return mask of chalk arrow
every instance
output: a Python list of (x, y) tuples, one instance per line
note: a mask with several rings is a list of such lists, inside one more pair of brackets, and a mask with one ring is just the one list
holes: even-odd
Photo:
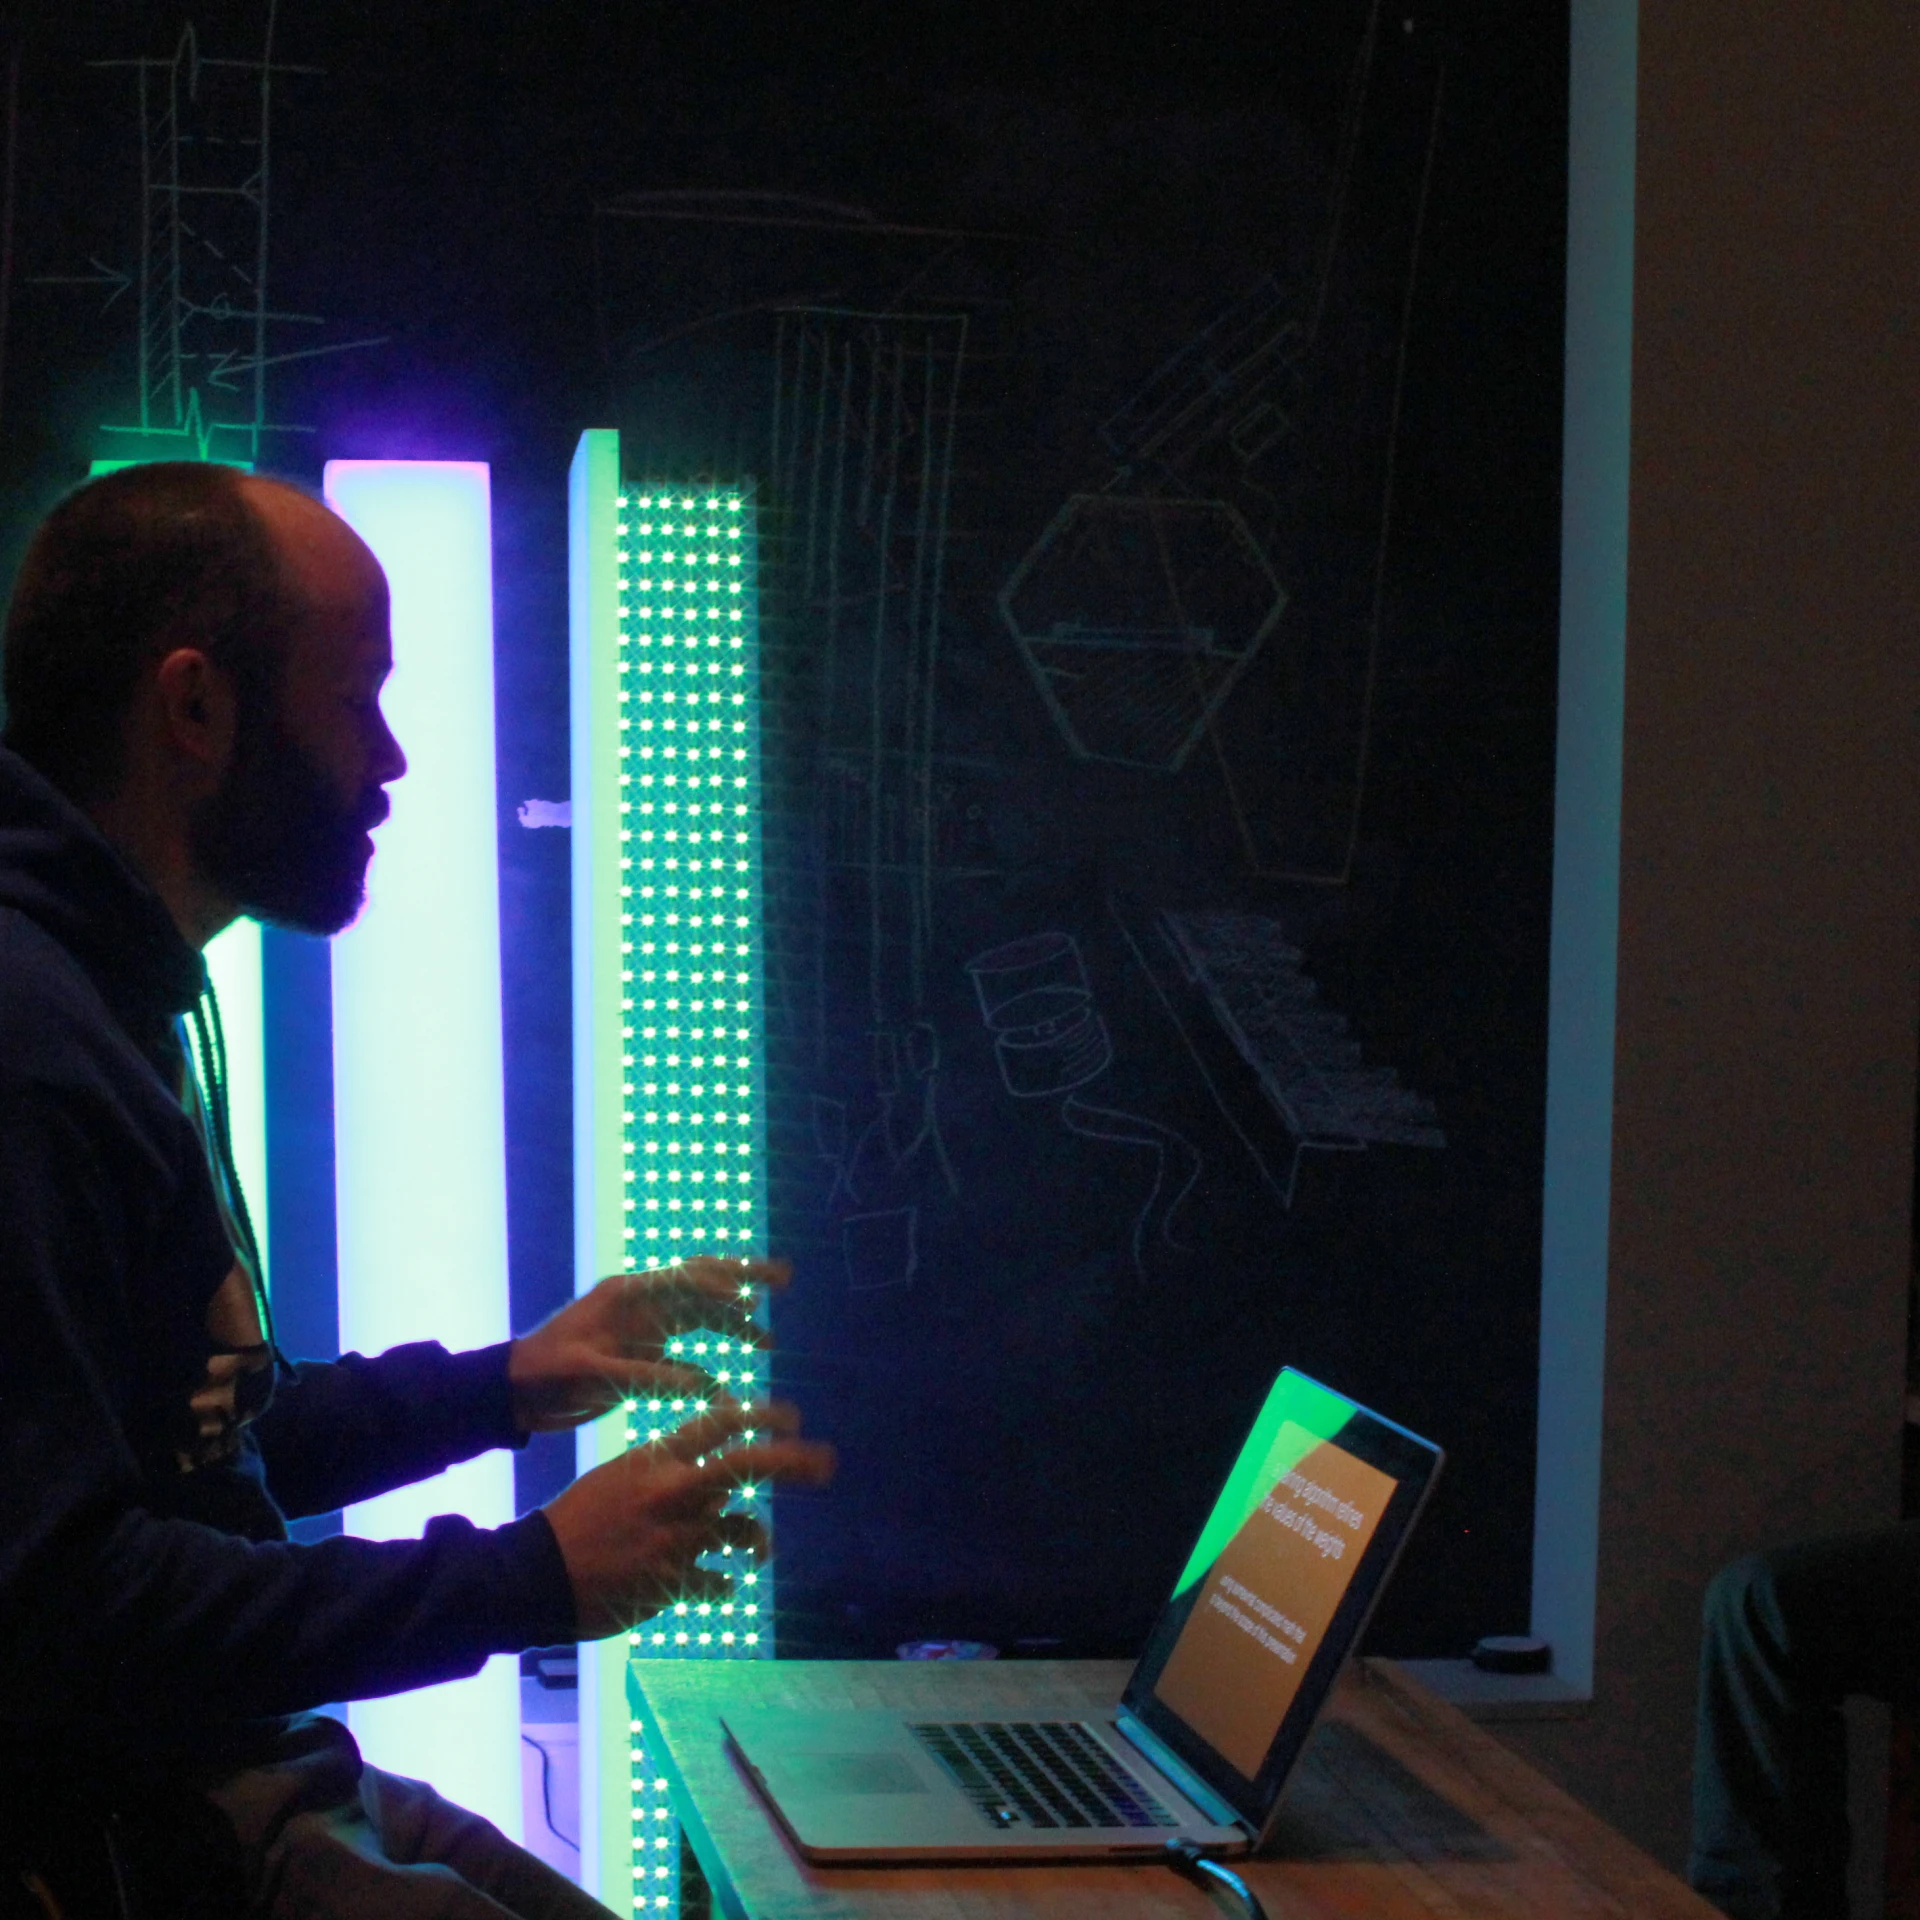
[(87, 265), (93, 270), (89, 273), (69, 275), (37, 275), (31, 277), (31, 284), (44, 285), (102, 285), (111, 289), (103, 303), (101, 311), (108, 309), (132, 283), (131, 276), (106, 266), (95, 257), (89, 256)]

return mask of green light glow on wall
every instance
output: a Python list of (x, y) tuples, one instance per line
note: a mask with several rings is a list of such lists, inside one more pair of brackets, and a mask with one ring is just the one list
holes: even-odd
[[(765, 1251), (763, 1000), (755, 532), (750, 498), (738, 488), (619, 484), (617, 435), (585, 435), (573, 472), (572, 520), (576, 1145), (578, 1281), (583, 1288), (607, 1271), (655, 1269), (696, 1253), (750, 1254)], [(627, 1694), (627, 1663), (605, 1644), (582, 1659), (583, 1871), (609, 1906), (655, 1917), (678, 1908), (678, 1836), (663, 1790), (639, 1745)], [(771, 1573), (741, 1570), (731, 1601), (682, 1603), (628, 1634), (629, 1658), (756, 1658), (772, 1654)], [(696, 1411), (692, 1401), (643, 1400), (602, 1422), (582, 1447), (582, 1467), (666, 1431)], [(764, 1363), (754, 1348), (699, 1333), (674, 1345), (742, 1398), (765, 1392)], [(764, 1523), (768, 1504), (758, 1495), (749, 1503)]]
[(133, 458), (99, 459), (90, 462), (89, 478), (139, 465), (150, 464), (157, 460), (190, 459), (234, 468), (250, 474), (254, 469), (252, 461), (219, 458), (186, 450)]

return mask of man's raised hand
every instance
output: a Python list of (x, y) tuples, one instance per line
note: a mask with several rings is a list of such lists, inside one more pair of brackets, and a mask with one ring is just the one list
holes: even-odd
[(515, 1421), (523, 1433), (579, 1427), (632, 1397), (706, 1400), (733, 1383), (685, 1359), (667, 1357), (666, 1346), (673, 1337), (705, 1328), (758, 1349), (769, 1345), (769, 1335), (751, 1319), (761, 1288), (785, 1286), (791, 1272), (788, 1262), (702, 1256), (657, 1271), (609, 1277), (512, 1344), (508, 1368)]
[[(634, 1448), (583, 1475), (544, 1508), (568, 1571), (581, 1638), (598, 1638), (624, 1629), (681, 1599), (724, 1600), (732, 1590), (726, 1574), (697, 1566), (699, 1556), (729, 1549), (757, 1560), (767, 1551), (764, 1531), (749, 1515), (724, 1511), (729, 1500), (742, 1487), (767, 1483), (819, 1486), (830, 1478), (835, 1464), (831, 1447), (798, 1439), (799, 1417), (791, 1406), (718, 1404), (660, 1439)], [(773, 1436), (730, 1446), (749, 1431)]]

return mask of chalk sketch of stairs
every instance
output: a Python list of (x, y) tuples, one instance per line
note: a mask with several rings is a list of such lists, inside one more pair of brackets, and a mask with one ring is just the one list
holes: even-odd
[[(1162, 913), (1161, 929), (1179, 965), (1246, 1062), (1296, 1143), (1294, 1175), (1303, 1150), (1360, 1150), (1376, 1143), (1438, 1149), (1447, 1143), (1432, 1101), (1401, 1084), (1393, 1067), (1367, 1065), (1343, 1015), (1326, 1006), (1279, 920), (1234, 912)], [(1289, 1200), (1295, 1181), (1285, 1182)]]

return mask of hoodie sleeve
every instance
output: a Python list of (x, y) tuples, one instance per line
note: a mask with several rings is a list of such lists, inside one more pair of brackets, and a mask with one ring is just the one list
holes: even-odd
[(373, 1359), (350, 1353), (336, 1363), (298, 1362), (294, 1378), (278, 1385), (271, 1405), (252, 1428), (264, 1460), (269, 1489), (288, 1518), (324, 1513), (422, 1479), (492, 1448), (523, 1447), (529, 1438), (514, 1426), (507, 1370), (510, 1343), (452, 1355), (435, 1342), (399, 1346)]
[(184, 1724), (297, 1712), (335, 1701), (382, 1695), (472, 1674), (493, 1654), (573, 1639), (577, 1631), (563, 1561), (545, 1516), (536, 1512), (499, 1529), (480, 1529), (457, 1517), (435, 1518), (420, 1541), (377, 1542), (342, 1536), (311, 1545), (253, 1543), (195, 1522), (126, 1509), (90, 1517), (67, 1530), (43, 1562), (26, 1606), (15, 1609), (4, 1656), (10, 1719)]
[(157, 1282), (147, 1263), (184, 1223), (166, 1197), (182, 1180), (156, 1143), (116, 1111), (109, 1086), (0, 1084), (0, 1691), (10, 1719), (38, 1722), (107, 1712), (123, 1721), (174, 1723), (279, 1712), (392, 1691), (475, 1671), (490, 1654), (574, 1637), (566, 1569), (544, 1515), (489, 1531), (442, 1519), (418, 1542), (260, 1543), (162, 1510), (156, 1476), (172, 1471), (135, 1433), (151, 1380), (150, 1354), (171, 1324), (144, 1292)]

